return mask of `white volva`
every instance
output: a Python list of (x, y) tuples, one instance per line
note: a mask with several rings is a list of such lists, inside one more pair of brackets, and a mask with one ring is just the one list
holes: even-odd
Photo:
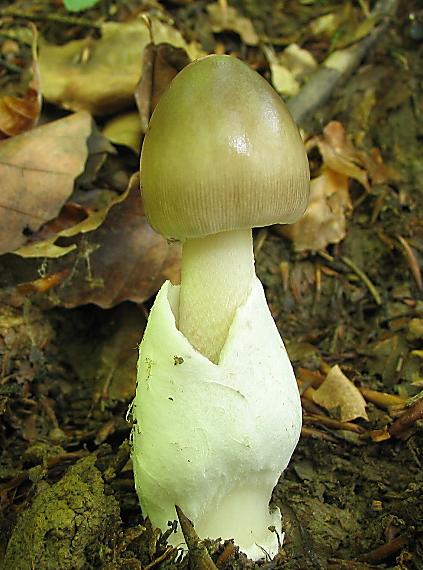
[[(176, 519), (175, 504), (191, 519), (200, 537), (232, 539), (250, 558), (259, 559), (267, 552), (272, 557), (278, 552), (277, 535), (267, 528), (271, 525), (281, 532), (281, 517), (278, 509), (269, 513), (269, 501), (280, 474), (286, 468), (298, 440), (301, 426), (301, 405), (294, 374), (284, 346), (269, 310), (260, 280), (254, 278), (251, 292), (245, 303), (238, 308), (217, 365), (213, 363), (193, 348), (176, 326), (179, 301), (179, 287), (166, 282), (157, 295), (140, 348), (137, 390), (133, 406), (133, 458), (136, 487), (144, 514), (153, 524), (166, 531), (169, 522)], [(171, 539), (175, 544), (183, 541), (178, 533)]]

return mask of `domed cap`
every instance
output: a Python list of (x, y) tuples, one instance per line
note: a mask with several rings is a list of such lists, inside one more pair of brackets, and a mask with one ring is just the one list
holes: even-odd
[(211, 55), (190, 64), (177, 75), (155, 109), (144, 142), (141, 160), (141, 185), (146, 215), (154, 229), (168, 238), (184, 239), (204, 236), (220, 232), (296, 221), (305, 211), (309, 194), (309, 169), (305, 149), (296, 125), (279, 96), (262, 77), (236, 58), (229, 56)]

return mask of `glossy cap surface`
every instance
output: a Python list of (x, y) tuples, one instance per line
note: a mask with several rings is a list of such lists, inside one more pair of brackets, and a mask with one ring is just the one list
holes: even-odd
[(235, 57), (212, 55), (196, 61), (184, 68), (174, 79), (153, 113), (143, 146), (141, 161), (141, 185), (146, 214), (152, 227), (168, 238), (184, 239), (204, 236), (220, 232), (296, 221), (305, 211), (309, 194), (309, 167), (303, 143), (298, 130), (284, 103), (270, 85), (257, 73)]

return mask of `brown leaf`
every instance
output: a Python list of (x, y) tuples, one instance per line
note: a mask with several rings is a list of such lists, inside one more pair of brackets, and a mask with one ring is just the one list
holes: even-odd
[(245, 44), (254, 46), (259, 44), (259, 39), (252, 23), (250, 19), (244, 17), (239, 14), (235, 7), (228, 6), (222, 7), (221, 3), (215, 3), (207, 5), (207, 10), (210, 17), (211, 28), (213, 32), (218, 33), (225, 31), (232, 31), (238, 34)]
[(360, 417), (369, 420), (366, 411), (366, 402), (358, 389), (343, 373), (337, 364), (330, 371), (321, 385), (313, 394), (313, 398), (314, 402), (328, 410), (340, 408), (340, 418), (342, 422), (347, 422)]
[(141, 118), (142, 132), (146, 132), (151, 115), (161, 96), (177, 73), (190, 63), (190, 58), (185, 50), (181, 48), (177, 48), (169, 44), (165, 43), (157, 45), (150, 43), (146, 48), (144, 52), (142, 76), (135, 90), (135, 98)]
[(354, 148), (347, 136), (344, 128), (340, 122), (336, 121), (331, 121), (324, 129), (323, 136), (312, 139), (312, 145), (317, 144), (325, 165), (334, 171), (356, 180), (369, 192), (370, 188), (367, 173), (364, 167), (361, 154)]
[(348, 177), (328, 168), (324, 168), (322, 174), (311, 181), (309, 204), (303, 218), (294, 224), (287, 226), (277, 226), (278, 232), (292, 240), (296, 251), (313, 250), (323, 250), (327, 245), (340, 242), (346, 236), (346, 217), (351, 211), (352, 206), (348, 190)]
[[(91, 302), (106, 309), (127, 299), (141, 303), (156, 293), (165, 279), (170, 279), (174, 282), (179, 280), (180, 249), (178, 245), (169, 246), (164, 238), (152, 230), (146, 221), (140, 196), (138, 176), (134, 176), (126, 195), (117, 203), (110, 208), (104, 221), (93, 231), (77, 234), (74, 227), (72, 244), (76, 249), (64, 257), (51, 261), (47, 271), (54, 272), (70, 269), (69, 275), (53, 292), (55, 301), (66, 307), (73, 307)], [(80, 227), (88, 223), (88, 219), (81, 222)], [(68, 235), (72, 232), (70, 227)]]
[(392, 167), (385, 164), (378, 148), (372, 148), (369, 154), (362, 155), (362, 162), (371, 180), (372, 184), (382, 184), (391, 180), (398, 181), (400, 178), (398, 173)]
[(92, 126), (91, 117), (86, 113), (77, 113), (4, 141), (0, 145), (0, 181), (2, 192), (0, 199), (0, 254), (13, 251), (26, 242), (26, 234), (34, 232), (49, 220), (55, 218), (73, 190), (75, 178), (82, 172), (87, 156), (87, 142)]
[[(124, 109), (133, 104), (135, 87), (141, 75), (143, 50), (150, 42), (150, 31), (143, 20), (134, 20), (126, 23), (110, 22), (104, 23), (101, 28), (102, 36), (98, 41), (89, 38), (69, 42), (61, 46), (51, 45), (44, 40), (40, 42), (40, 53), (39, 62), (45, 99), (69, 109), (76, 110), (86, 109), (95, 115), (109, 114)], [(156, 43), (166, 42), (176, 47), (188, 47), (182, 36), (175, 28), (156, 20), (151, 20), (151, 33)]]
[(109, 201), (107, 205), (100, 209), (92, 211), (78, 220), (76, 216), (83, 213), (84, 209), (79, 206), (76, 207), (70, 203), (65, 204), (60, 214), (54, 221), (49, 224), (44, 225), (40, 232), (34, 236), (35, 240), (13, 252), (22, 258), (35, 258), (39, 257), (48, 258), (58, 258), (66, 255), (77, 248), (76, 243), (66, 246), (59, 246), (55, 243), (61, 238), (71, 238), (80, 234), (84, 234), (96, 230), (104, 221), (113, 206), (120, 203), (126, 199), (129, 189), (124, 194), (116, 196)]
[(41, 110), (41, 98), (40, 81), (36, 50), (37, 36), (35, 27), (32, 26), (33, 33), (32, 54), (33, 59), (31, 69), (31, 78), (24, 97), (19, 97), (7, 95), (0, 98), (0, 139), (18, 135), (33, 128), (37, 123)]

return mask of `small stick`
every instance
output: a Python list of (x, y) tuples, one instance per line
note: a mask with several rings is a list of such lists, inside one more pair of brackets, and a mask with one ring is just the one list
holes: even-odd
[(165, 560), (172, 554), (177, 551), (177, 548), (173, 547), (168, 547), (162, 555), (161, 555), (152, 562), (143, 568), (143, 570), (150, 570), (152, 569)]
[(404, 411), (402, 415), (388, 428), (389, 434), (394, 437), (400, 437), (405, 431), (411, 427), (418, 421), (423, 419), (423, 396), (417, 400), (417, 401)]
[(254, 240), (253, 246), (255, 258), (257, 259), (258, 254), (259, 254), (263, 247), (268, 237), (268, 232), (266, 228), (261, 228)]
[(385, 16), (384, 21), (369, 34), (348, 48), (337, 50), (328, 56), (321, 66), (310, 78), (300, 92), (289, 100), (287, 105), (296, 123), (303, 127), (305, 122), (315, 111), (329, 100), (335, 89), (345, 81), (354, 71), (368, 52), (382, 35), (386, 29), (390, 17), (394, 15), (398, 4), (398, 0), (379, 0), (370, 14), (371, 17)]
[(374, 404), (380, 408), (388, 410), (390, 407), (404, 404), (405, 400), (399, 396), (385, 393), (363, 387), (360, 387), (359, 389), (364, 398), (369, 402)]
[(423, 283), (420, 269), (419, 264), (414, 253), (406, 240), (402, 236), (398, 235), (397, 237), (402, 246), (407, 260), (412, 274), (415, 280), (418, 287), (419, 291), (423, 291)]
[(279, 268), (281, 276), (283, 289), (284, 293), (287, 293), (289, 288), (289, 270), (290, 270), (288, 261), (281, 261), (279, 265)]
[(226, 544), (223, 552), (221, 553), (216, 562), (216, 566), (219, 568), (222, 565), (230, 558), (235, 551), (235, 547), (234, 543), (231, 541)]
[(362, 434), (367, 430), (358, 425), (351, 422), (343, 422), (336, 419), (325, 416), (318, 414), (308, 414), (304, 416), (304, 423), (313, 422), (318, 423), (332, 429), (339, 430), (344, 430)]
[(111, 462), (108, 466), (103, 473), (103, 477), (105, 481), (109, 482), (113, 480), (122, 470), (128, 461), (130, 457), (130, 448), (129, 441), (125, 440), (120, 446), (117, 452), (114, 456)]
[(328, 560), (328, 570), (366, 570), (373, 569), (380, 570), (380, 566), (370, 565), (366, 563), (352, 560), (348, 560), (332, 558)]
[(297, 372), (298, 376), (303, 382), (307, 383), (314, 388), (318, 387), (322, 384), (325, 379), (325, 375), (321, 374), (320, 372), (314, 371), (301, 367), (300, 366)]
[(4, 8), (0, 9), (0, 17), (14, 17), (32, 21), (35, 20), (40, 20), (49, 21), (61, 24), (92, 28), (100, 30), (102, 26), (87, 19), (80, 18), (71, 16), (52, 13), (38, 13), (21, 10), (11, 7), (13, 8)]
[(320, 263), (317, 262), (315, 265), (315, 281), (316, 291), (315, 300), (316, 304), (320, 299), (321, 291), (321, 284), (322, 280), (321, 276), (322, 272), (321, 271), (321, 267)]
[(320, 249), (317, 253), (323, 258), (327, 261), (332, 262), (333, 262), (337, 259), (325, 251), (321, 250)]
[(359, 561), (374, 563), (379, 563), (397, 553), (404, 547), (408, 544), (408, 536), (402, 535), (389, 542), (363, 555), (358, 558)]
[[(47, 469), (50, 469), (58, 465), (63, 462), (67, 461), (71, 461), (80, 459), (88, 455), (88, 451), (82, 450), (81, 451), (69, 452), (62, 453), (52, 457), (48, 459), (46, 463)], [(17, 487), (29, 478), (29, 472), (27, 471), (20, 474), (1, 485), (0, 486), (0, 497), (1, 493), (6, 492), (13, 489)]]
[(301, 397), (301, 402), (303, 410), (309, 414), (322, 415), (322, 409), (318, 405), (314, 403), (310, 391), (315, 392), (313, 388), (309, 387), (304, 393)]
[(354, 262), (348, 257), (343, 256), (340, 258), (342, 262), (350, 268), (363, 282), (366, 286), (373, 297), (375, 301), (379, 306), (382, 305), (382, 300), (379, 293), (376, 288), (364, 272), (356, 266)]
[(329, 434), (313, 428), (302, 426), (301, 431), (301, 437), (321, 440), (326, 441), (333, 443), (338, 443), (338, 440), (336, 438)]

